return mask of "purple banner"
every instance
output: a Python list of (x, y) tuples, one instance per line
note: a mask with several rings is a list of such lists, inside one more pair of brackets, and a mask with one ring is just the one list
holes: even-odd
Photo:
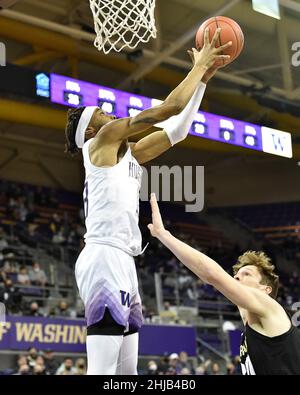
[[(286, 132), (265, 127), (242, 121), (205, 112), (198, 112), (195, 117), (193, 124), (190, 131), (190, 135), (209, 139), (220, 142), (234, 145), (290, 158), (292, 157), (292, 145), (291, 134)], [(158, 105), (161, 101), (103, 86), (55, 74), (50, 74), (50, 90), (52, 102), (68, 106), (99, 106), (106, 112), (114, 115), (119, 118), (133, 116), (145, 109)], [(41, 78), (41, 82), (44, 84), (45, 77)]]
[(70, 352), (85, 353), (85, 322), (81, 320), (57, 319), (16, 316), (8, 316), (5, 324), (0, 324), (0, 349), (13, 350), (25, 350), (32, 346), (38, 349), (43, 349), (50, 348), (54, 351), (61, 352)]
[[(51, 89), (51, 102), (75, 107), (80, 106), (98, 106), (102, 107), (104, 111), (115, 115), (119, 118), (133, 116), (137, 113), (145, 109), (150, 108), (160, 103), (161, 101), (130, 93), (86, 82), (55, 74), (51, 74)], [(190, 134), (199, 137), (206, 138), (225, 143), (231, 144), (262, 151), (262, 135), (260, 126), (213, 114), (204, 112), (199, 112), (195, 118)]]
[[(7, 316), (5, 324), (0, 324), (0, 350), (26, 350), (30, 347), (35, 347), (40, 350), (50, 348), (54, 351), (68, 353), (86, 353), (85, 343), (86, 329), (84, 320), (78, 320), (51, 318), (41, 318), (17, 316)], [(196, 333), (195, 328), (186, 326), (144, 325), (140, 332), (140, 336), (139, 355), (160, 355), (169, 354), (175, 352), (186, 351), (191, 356), (196, 356)]]
[(185, 350), (190, 356), (196, 356), (196, 330), (194, 327), (182, 326), (144, 325), (141, 329), (140, 334), (139, 355), (159, 355), (170, 354), (175, 352), (178, 353)]
[(242, 333), (240, 330), (230, 330), (229, 332), (228, 330), (231, 353), (232, 356), (236, 356), (240, 354), (240, 345)]

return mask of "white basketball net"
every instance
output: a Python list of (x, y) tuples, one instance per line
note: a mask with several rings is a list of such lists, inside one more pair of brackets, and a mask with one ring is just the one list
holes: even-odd
[(103, 50), (107, 54), (113, 49), (118, 52), (125, 47), (133, 49), (141, 42), (148, 42), (151, 38), (156, 38), (155, 18), (154, 13), (156, 0), (90, 0), (90, 7), (93, 13), (96, 36), (94, 43), (95, 47), (99, 50)]

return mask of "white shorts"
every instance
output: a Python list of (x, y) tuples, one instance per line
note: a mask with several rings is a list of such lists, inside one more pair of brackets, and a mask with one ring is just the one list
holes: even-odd
[(125, 327), (125, 330), (136, 331), (141, 327), (143, 322), (141, 301), (138, 289), (138, 283), (135, 264), (133, 257), (118, 248), (100, 244), (87, 244), (81, 252), (76, 262), (75, 271), (76, 280), (80, 296), (85, 304), (85, 315), (87, 322), (87, 327), (102, 320), (106, 307), (108, 308), (112, 317), (116, 323)]

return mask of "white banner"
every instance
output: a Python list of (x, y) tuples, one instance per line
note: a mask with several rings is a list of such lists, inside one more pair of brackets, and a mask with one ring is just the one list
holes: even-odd
[(285, 157), (289, 158), (293, 158), (292, 147), (292, 141), (290, 133), (266, 127), (261, 127), (262, 137), (262, 147), (264, 152)]

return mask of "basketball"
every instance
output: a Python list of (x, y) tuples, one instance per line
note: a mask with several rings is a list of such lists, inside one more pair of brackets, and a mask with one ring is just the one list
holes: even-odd
[(242, 30), (238, 23), (232, 19), (227, 17), (221, 16), (217, 16), (209, 19), (204, 22), (199, 28), (196, 34), (196, 47), (198, 50), (201, 49), (204, 43), (204, 33), (206, 28), (209, 27), (210, 30), (209, 35), (211, 41), (214, 35), (217, 28), (221, 28), (220, 37), (216, 46), (218, 47), (225, 44), (229, 41), (232, 41), (232, 45), (222, 52), (225, 55), (229, 55), (232, 57), (228, 59), (220, 59), (214, 64), (218, 67), (223, 67), (228, 64), (235, 60), (240, 54), (243, 48), (244, 44), (244, 35)]

